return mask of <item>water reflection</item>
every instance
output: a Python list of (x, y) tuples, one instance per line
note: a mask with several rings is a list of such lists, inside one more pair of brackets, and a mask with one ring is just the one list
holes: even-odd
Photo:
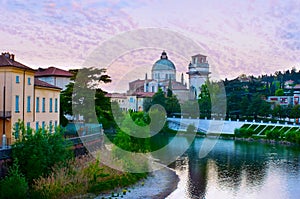
[(229, 140), (219, 140), (213, 150), (209, 153), (207, 157), (200, 159), (199, 152), (203, 139), (197, 137), (190, 148), (182, 157), (186, 158), (185, 164), (178, 164), (178, 161), (169, 166), (179, 171), (184, 167), (188, 177), (184, 185), (184, 191), (181, 192), (181, 196), (187, 198), (273, 198), (299, 198), (300, 193), (299, 158), (300, 152), (299, 148), (288, 147), (284, 146), (278, 146), (256, 143), (248, 143)]

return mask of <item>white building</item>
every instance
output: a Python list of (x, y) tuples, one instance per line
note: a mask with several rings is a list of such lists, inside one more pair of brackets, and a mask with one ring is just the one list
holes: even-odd
[(151, 98), (158, 90), (159, 88), (166, 93), (169, 88), (172, 90), (173, 94), (177, 97), (180, 102), (183, 102), (189, 100), (197, 99), (201, 91), (201, 87), (205, 82), (208, 78), (209, 73), (209, 65), (206, 56), (199, 54), (192, 56), (192, 59), (188, 67), (189, 83), (190, 88), (187, 88), (184, 78), (182, 73), (180, 82), (176, 80), (176, 68), (174, 63), (168, 58), (167, 53), (163, 51), (159, 60), (154, 63), (151, 70), (151, 79), (148, 79), (147, 73), (144, 80), (137, 79), (129, 83), (129, 89), (126, 94), (127, 98), (126, 103), (122, 101), (121, 102), (111, 94), (111, 101), (118, 101), (120, 106), (124, 110), (132, 110), (136, 111), (143, 110), (143, 103), (147, 98)]
[(208, 78), (209, 73), (210, 75), (209, 69), (209, 65), (207, 59), (206, 61), (206, 56), (199, 54), (192, 56), (192, 62), (190, 63), (188, 69), (190, 70), (186, 73), (189, 75), (189, 83), (190, 89), (191, 99), (198, 99), (198, 97), (201, 92), (201, 87), (205, 82)]

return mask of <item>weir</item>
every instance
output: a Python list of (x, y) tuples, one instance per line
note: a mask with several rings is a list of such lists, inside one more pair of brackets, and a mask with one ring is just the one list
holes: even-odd
[(300, 130), (300, 126), (295, 124), (282, 124), (278, 122), (274, 123), (269, 122), (267, 123), (255, 121), (234, 121), (228, 120), (202, 119), (182, 118), (167, 118), (169, 128), (176, 131), (186, 131), (188, 126), (191, 125), (196, 126), (197, 132), (201, 132), (207, 134), (221, 134), (219, 133), (233, 135), (236, 128), (245, 128), (254, 130), (255, 134), (263, 136), (267, 130), (278, 130), (286, 133), (292, 130), (298, 131)]

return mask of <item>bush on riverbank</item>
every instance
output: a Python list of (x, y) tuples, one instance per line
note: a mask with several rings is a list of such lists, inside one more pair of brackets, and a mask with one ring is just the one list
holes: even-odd
[(24, 122), (20, 122), (15, 126), (14, 133), (17, 138), (16, 142), (12, 146), (12, 156), (13, 160), (17, 159), (19, 164), (20, 170), (25, 176), (30, 185), (34, 179), (36, 179), (42, 176), (46, 176), (52, 171), (51, 168), (55, 165), (62, 165), (70, 159), (74, 157), (71, 149), (71, 145), (68, 144), (64, 138), (61, 129), (56, 129), (54, 133), (50, 133), (45, 129), (40, 129), (34, 132), (31, 128), (24, 127)]
[(8, 176), (0, 181), (0, 199), (13, 198), (68, 198), (79, 195), (85, 195), (89, 193), (97, 194), (105, 190), (110, 190), (118, 187), (130, 185), (147, 176), (147, 173), (138, 174), (122, 172), (115, 170), (103, 165), (89, 156), (73, 159), (72, 152), (70, 146), (63, 137), (59, 130), (55, 132), (51, 133), (41, 129), (36, 132), (29, 128), (25, 128), (23, 123), (19, 123), (14, 133), (18, 138), (16, 142), (12, 147), (13, 158), (14, 166), (12, 166)]
[(267, 139), (273, 140), (277, 141), (282, 140), (283, 136), (283, 135), (279, 130), (275, 129), (276, 130), (267, 130), (265, 133)]
[(300, 132), (296, 131), (292, 130), (294, 131), (290, 131), (285, 134), (285, 140), (291, 142), (295, 143), (300, 144)]
[(254, 134), (254, 130), (252, 129), (242, 128), (238, 128), (240, 129), (235, 129), (234, 132), (235, 137), (241, 137), (246, 138), (250, 137)]
[(279, 129), (267, 130), (266, 129), (265, 136), (256, 135), (252, 129), (242, 128), (238, 128), (240, 129), (235, 129), (234, 134), (235, 137), (240, 138), (252, 138), (256, 140), (260, 139), (264, 139), (276, 141), (286, 141), (291, 143), (300, 144), (300, 132), (295, 130), (291, 130), (285, 133), (286, 129), (285, 131)]

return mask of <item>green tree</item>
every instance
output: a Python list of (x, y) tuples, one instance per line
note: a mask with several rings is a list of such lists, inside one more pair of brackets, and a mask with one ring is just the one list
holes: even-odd
[(273, 117), (276, 116), (274, 117), (279, 117), (281, 119), (283, 116), (283, 107), (279, 105), (277, 105), (273, 108), (272, 113)]
[(147, 112), (148, 112), (152, 104), (152, 98), (145, 98), (143, 102), (143, 110)]
[(165, 104), (166, 104), (165, 108), (168, 116), (170, 116), (175, 113), (179, 113), (179, 115), (181, 111), (179, 102), (176, 96), (174, 95), (171, 96), (166, 98), (166, 100)]
[(166, 98), (164, 93), (160, 87), (158, 91), (159, 92), (156, 92), (152, 98), (152, 103), (151, 103), (152, 105), (157, 104), (161, 105), (162, 107), (166, 107)]
[(63, 137), (62, 132), (58, 129), (53, 133), (49, 133), (40, 129), (35, 132), (30, 128), (25, 128), (23, 121), (18, 123), (19, 128), (15, 130), (14, 134), (21, 132), (20, 136), (12, 146), (12, 155), (13, 159), (18, 159), (20, 167), (20, 170), (25, 176), (28, 180), (30, 184), (36, 179), (41, 176), (45, 176), (52, 172), (52, 168), (55, 165), (64, 164), (67, 160), (73, 157), (72, 152), (70, 146)]
[(250, 104), (249, 100), (247, 96), (244, 96), (244, 98), (243, 96), (239, 106), (240, 111), (242, 115), (247, 116), (249, 115), (249, 111), (248, 108)]
[(164, 91), (163, 93), (162, 89), (159, 89), (158, 92), (155, 93), (151, 101), (148, 101), (144, 103), (145, 109), (147, 111), (149, 111), (150, 107), (156, 104), (161, 105), (165, 110), (168, 116), (170, 116), (174, 113), (181, 113), (180, 104), (176, 96), (170, 91), (168, 91), (168, 94), (166, 98)]
[(253, 114), (254, 118), (258, 117), (256, 116), (258, 115), (263, 116), (267, 116), (271, 111), (271, 106), (265, 101), (263, 96), (258, 94), (258, 95), (253, 96), (250, 104), (249, 109), (248, 108), (250, 114)]
[(275, 92), (275, 96), (284, 96), (284, 90), (282, 89), (277, 89)]
[[(100, 105), (99, 101), (97, 104), (97, 99), (103, 100), (105, 93), (98, 87), (103, 83), (107, 83), (111, 82), (110, 77), (106, 74), (106, 69), (99, 69), (91, 67), (89, 68), (84, 68), (74, 71), (74, 77), (75, 83), (71, 83), (67, 85), (67, 89), (61, 93), (61, 102), (62, 114), (66, 114), (75, 115), (79, 114), (84, 116), (84, 119), (88, 122), (94, 115), (94, 106)], [(73, 106), (77, 112), (74, 114)], [(102, 104), (108, 104), (106, 102)]]
[(200, 92), (198, 101), (200, 112), (200, 116), (209, 117), (210, 117), (211, 113), (211, 99), (207, 84), (203, 84), (201, 88), (201, 94)]
[(295, 105), (292, 109), (290, 115), (291, 118), (300, 118), (300, 105)]

